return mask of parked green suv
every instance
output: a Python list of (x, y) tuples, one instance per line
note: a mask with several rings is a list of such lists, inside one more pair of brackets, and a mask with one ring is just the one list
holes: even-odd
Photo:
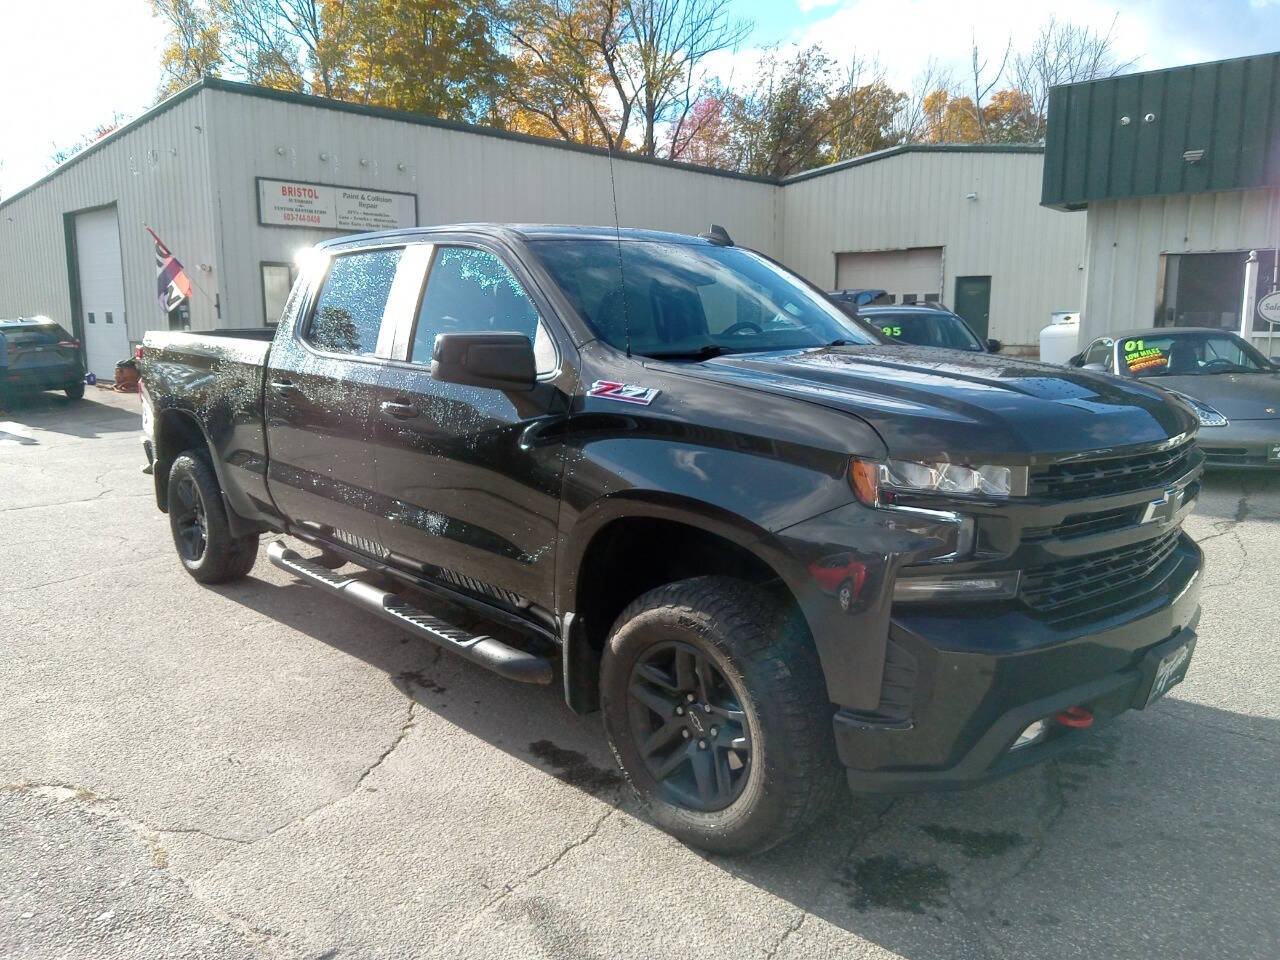
[(38, 316), (16, 319), (0, 319), (0, 402), (21, 393), (58, 389), (65, 391), (69, 399), (76, 400), (83, 398), (85, 371), (80, 342), (72, 337), (63, 327), (47, 317)]

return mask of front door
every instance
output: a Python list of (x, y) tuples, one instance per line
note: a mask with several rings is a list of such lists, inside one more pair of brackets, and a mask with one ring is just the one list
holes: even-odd
[[(550, 609), (553, 605), (555, 545), (563, 461), (555, 433), (572, 391), (572, 374), (563, 372), (544, 306), (538, 307), (527, 291), (533, 289), (495, 251), (465, 244), (435, 244), (417, 316), (397, 347), (399, 378), (389, 378), (380, 394), (374, 438), (379, 490), (391, 500), (380, 521), (380, 540), (391, 553), (464, 590), (518, 609), (533, 604)], [(435, 336), (443, 332), (522, 332), (534, 341), (540, 380), (534, 391), (505, 391), (433, 381), (430, 370)]]
[(981, 340), (988, 338), (991, 284), (991, 276), (966, 276), (956, 277), (954, 311), (966, 321)]
[(81, 304), (81, 319), (87, 371), (108, 382), (114, 379), (115, 364), (130, 357), (129, 340), (126, 322), (119, 228), (116, 208), (112, 206), (75, 215), (74, 221), (76, 257)]
[(399, 309), (412, 314), (417, 277), (403, 267), (405, 247), (387, 247), (334, 254), (315, 297), (284, 321), (294, 326), (275, 338), (266, 373), (266, 419), (269, 447), (269, 491), (279, 511), (293, 523), (325, 528), (321, 532), (363, 552), (379, 556), (377, 515), (385, 508), (377, 496), (374, 454), (370, 440), (378, 387), (386, 375), (391, 343)]

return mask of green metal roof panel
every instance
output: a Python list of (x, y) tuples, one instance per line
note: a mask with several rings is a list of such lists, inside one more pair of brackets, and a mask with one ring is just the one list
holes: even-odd
[(1056, 87), (1050, 92), (1042, 204), (1063, 209), (1079, 209), (1093, 200), (1280, 186), (1280, 52)]

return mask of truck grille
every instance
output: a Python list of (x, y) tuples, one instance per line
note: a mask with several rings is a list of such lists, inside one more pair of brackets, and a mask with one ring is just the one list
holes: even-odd
[(1140, 454), (1060, 463), (1032, 469), (1029, 479), (1028, 495), (1060, 500), (1064, 500), (1120, 494), (1177, 480), (1194, 468), (1198, 457), (1193, 440), (1189, 439), (1170, 449)]
[(1090, 600), (1095, 608), (1124, 601), (1146, 590), (1148, 579), (1160, 572), (1171, 561), (1181, 532), (1179, 528), (1155, 538), (1117, 550), (1107, 551), (1028, 569), (1022, 577), (1021, 598), (1026, 604), (1043, 613), (1058, 613)]

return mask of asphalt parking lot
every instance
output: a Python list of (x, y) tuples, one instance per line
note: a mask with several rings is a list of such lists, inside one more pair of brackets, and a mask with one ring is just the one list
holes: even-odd
[(1280, 603), (1274, 586), (1280, 529), (1280, 482), (1243, 474), (1211, 477), (1189, 528), (1207, 552), (1201, 636), (1188, 679), (1160, 704), (1096, 730), (1062, 758), (971, 792), (847, 803), (824, 829), (755, 860), (704, 857), (646, 823), (615, 777), (596, 717), (575, 718), (552, 689), (511, 685), (302, 585), (261, 559), (248, 582), (202, 589), (182, 571), (140, 465), (138, 398), (93, 390), (77, 405), (51, 393), (0, 414), (0, 957), (625, 957), (708, 958), (1231, 957), (1280, 957)]

